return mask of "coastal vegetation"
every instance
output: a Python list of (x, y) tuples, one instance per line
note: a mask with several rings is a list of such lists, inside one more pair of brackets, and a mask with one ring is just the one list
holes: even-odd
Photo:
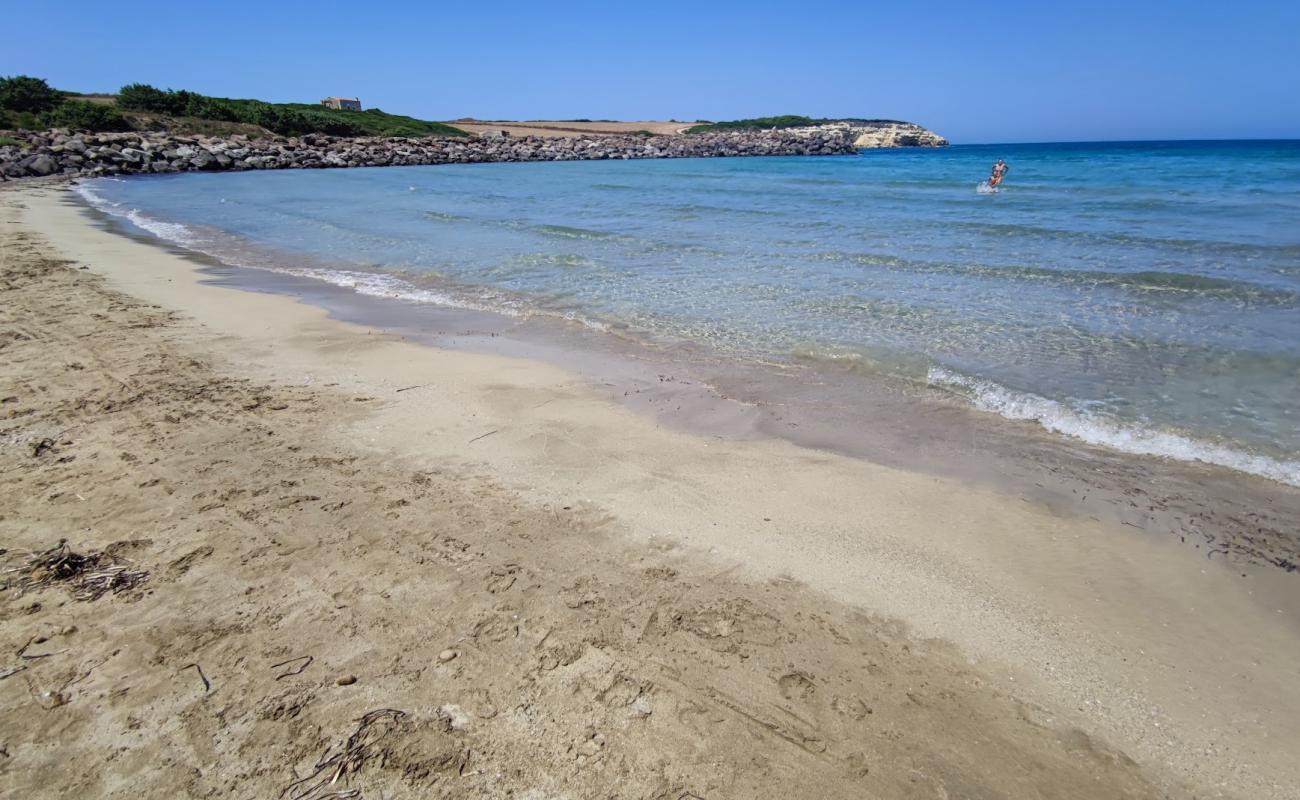
[(66, 100), (54, 109), (42, 115), (41, 121), (45, 127), (52, 127), (91, 131), (121, 131), (130, 129), (126, 119), (110, 105), (79, 100)]
[(39, 113), (49, 111), (58, 106), (64, 99), (61, 93), (49, 86), (45, 80), (21, 75), (10, 77), (0, 78), (0, 109), (15, 112)]
[(111, 106), (74, 99), (75, 94), (51, 88), (44, 79), (21, 75), (0, 78), (0, 128), (32, 130), (59, 127), (91, 131), (115, 131), (128, 129), (127, 121)]
[(117, 96), (117, 105), (124, 110), (207, 120), (252, 124), (278, 134), (290, 136), (315, 133), (346, 137), (369, 136), (392, 136), (413, 137), (436, 136), (466, 136), (463, 131), (448, 125), (384, 112), (376, 108), (356, 111), (329, 108), (319, 105), (300, 103), (270, 103), (258, 100), (213, 97), (183, 90), (162, 90), (146, 84), (137, 83), (122, 87)]
[(0, 77), (0, 129), (37, 130), (57, 127), (84, 131), (179, 130), (224, 135), (239, 132), (251, 133), (261, 130), (289, 137), (313, 133), (344, 137), (383, 136), (402, 137), (466, 137), (466, 132), (445, 124), (387, 113), (375, 108), (362, 111), (341, 110), (308, 103), (271, 103), (253, 99), (218, 98), (184, 90), (161, 89), (142, 83), (128, 84), (115, 95), (82, 95), (53, 88), (45, 80), (29, 76)]

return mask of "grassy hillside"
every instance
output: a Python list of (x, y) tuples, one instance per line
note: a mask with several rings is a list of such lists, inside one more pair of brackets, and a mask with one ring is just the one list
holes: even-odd
[[(286, 109), (323, 114), (327, 117), (353, 124), (363, 131), (363, 135), (372, 136), (394, 136), (411, 137), (434, 136), (466, 136), (465, 132), (452, 126), (436, 122), (426, 121), (411, 117), (386, 113), (376, 108), (371, 108), (360, 112), (332, 109), (316, 104), (287, 103), (275, 105)], [(231, 101), (237, 103), (254, 101)]]
[(257, 125), (273, 132), (285, 135), (320, 133), (341, 136), (465, 136), (464, 132), (445, 124), (385, 113), (377, 108), (359, 112), (328, 108), (318, 104), (298, 103), (268, 103), (260, 100), (211, 97), (183, 90), (162, 90), (143, 84), (131, 84), (122, 88), (117, 96), (117, 106), (124, 110), (216, 121)]
[(370, 109), (361, 112), (332, 109), (313, 103), (269, 103), (258, 100), (211, 97), (183, 90), (161, 90), (145, 84), (124, 85), (117, 95), (85, 95), (53, 89), (44, 80), (27, 76), (0, 79), (0, 128), (36, 129), (62, 127), (84, 130), (162, 129), (200, 133), (227, 134), (235, 132), (257, 134), (266, 131), (289, 136), (317, 133), (349, 137), (360, 136), (445, 137), (468, 136), (465, 132), (448, 125)]
[(814, 118), (796, 115), (776, 116), (707, 123), (688, 128), (687, 133), (751, 130), (763, 130), (811, 126), (836, 122), (848, 122), (865, 126), (872, 126), (898, 124), (908, 124), (895, 120), (846, 118)]

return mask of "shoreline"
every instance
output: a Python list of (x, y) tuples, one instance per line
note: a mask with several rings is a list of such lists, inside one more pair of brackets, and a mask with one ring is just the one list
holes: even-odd
[[(200, 326), (187, 339), (251, 379), (294, 388), (336, 383), (346, 391), (374, 396), (382, 402), (336, 432), (372, 457), (414, 459), (488, 474), (531, 502), (558, 508), (580, 497), (581, 508), (610, 520), (621, 539), (643, 547), (666, 541), (756, 581), (778, 579), (905, 623), (916, 637), (950, 640), (995, 685), (1116, 744), (1155, 772), (1183, 777), (1223, 796), (1280, 796), (1297, 776), (1285, 755), (1298, 740), (1299, 702), (1290, 687), (1299, 658), (1292, 578), (1274, 569), (1243, 579), (1225, 565), (1184, 556), (1176, 548), (1103, 521), (1055, 514), (1043, 504), (946, 478), (881, 466), (764, 437), (722, 442), (672, 430), (616, 404), (570, 371), (506, 356), (435, 349), (327, 318), (325, 311), (275, 296), (213, 286), (193, 265), (164, 250), (97, 229), (53, 190), (23, 190), (22, 228), (36, 232), (127, 294), (180, 312)], [(783, 519), (763, 508), (765, 501), (779, 505)]]
[(133, 231), (141, 221), (111, 213), (88, 191), (76, 189), (77, 200), (109, 230), (192, 259), (221, 286), (287, 295), (327, 310), (331, 317), (439, 347), (543, 361), (578, 374), (617, 402), (677, 430), (722, 439), (773, 438), (878, 464), (943, 477), (1042, 503), (1055, 513), (1128, 526), (1138, 535), (1174, 539), (1210, 560), (1217, 555), (1245, 568), (1272, 567), (1294, 573), (1300, 564), (1300, 489), (1282, 480), (1204, 460), (1144, 454), (1093, 442), (1083, 436), (1057, 431), (1043, 418), (1011, 419), (942, 384), (919, 385), (829, 359), (792, 358), (785, 361), (724, 356), (687, 343), (664, 344), (609, 328), (602, 322), (521, 311), (508, 312), (458, 301), (435, 283), (433, 301), (364, 291), (317, 275), (348, 267), (315, 263), (305, 256), (241, 240), (239, 250), (254, 262), (224, 263), (221, 256), (169, 238), (170, 221), (142, 236)]

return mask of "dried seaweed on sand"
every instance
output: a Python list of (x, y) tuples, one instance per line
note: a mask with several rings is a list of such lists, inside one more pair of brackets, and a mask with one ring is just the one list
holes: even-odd
[(406, 712), (394, 709), (375, 709), (361, 717), (357, 728), (340, 749), (328, 751), (315, 766), (311, 774), (292, 783), (282, 791), (281, 796), (294, 800), (330, 800), (360, 797), (360, 789), (334, 789), (339, 781), (359, 772), (372, 754), (373, 746), (390, 733), (394, 724), (406, 716)]
[(110, 592), (115, 594), (137, 587), (148, 578), (148, 571), (135, 569), (127, 565), (115, 563), (104, 552), (77, 553), (68, 546), (65, 540), (60, 540), (55, 546), (31, 555), (26, 562), (6, 571), (17, 574), (17, 578), (6, 582), (6, 588), (16, 588), (20, 594), (44, 588), (57, 583), (66, 584), (75, 600), (93, 601)]

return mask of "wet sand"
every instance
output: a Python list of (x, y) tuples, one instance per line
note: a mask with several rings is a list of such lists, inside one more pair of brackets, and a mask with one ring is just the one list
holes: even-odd
[[(846, 457), (773, 437), (736, 402), (736, 436), (701, 435), (614, 401), (602, 382), (530, 358), (433, 348), (341, 321), (284, 297), (218, 287), (176, 255), (97, 229), (55, 189), (3, 194), (6, 346), (6, 442), (55, 441), (55, 451), (5, 447), (2, 525), (8, 560), (67, 536), (75, 547), (115, 550), (152, 570), (144, 592), (73, 603), (56, 587), (19, 598), (4, 592), (5, 635), (14, 652), (37, 633), (59, 654), (30, 661), (0, 684), (7, 753), (0, 765), (25, 790), (111, 794), (130, 784), (155, 797), (235, 786), (250, 794), (278, 792), (376, 707), (407, 710), (353, 785), (377, 792), (697, 797), (818, 796), (1285, 796), (1298, 777), (1290, 754), (1300, 742), (1294, 574), (1219, 559), (1098, 515), (1066, 513), (1036, 497), (937, 472)], [(270, 665), (307, 653), (314, 667), (277, 681)], [(68, 695), (65, 703), (38, 710), (46, 686)], [(202, 664), (214, 687), (205, 695), (187, 663)], [(49, 264), (54, 253), (90, 268)]]

